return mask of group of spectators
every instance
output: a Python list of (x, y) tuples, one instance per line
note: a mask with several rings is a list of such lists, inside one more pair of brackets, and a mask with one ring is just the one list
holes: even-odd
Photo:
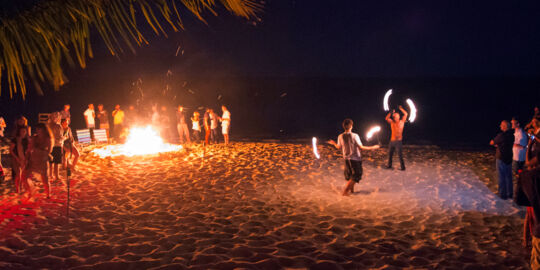
[[(28, 182), (28, 178), (34, 173), (39, 175), (43, 184), (46, 196), (50, 196), (49, 180), (60, 181), (59, 169), (63, 166), (70, 173), (75, 171), (80, 153), (75, 143), (75, 139), (70, 127), (71, 123), (70, 105), (64, 105), (61, 111), (50, 113), (47, 123), (40, 123), (34, 126), (34, 134), (24, 115), (17, 118), (10, 133), (5, 135), (6, 121), (0, 116), (0, 142), (9, 144), (12, 172), (12, 177), (16, 192), (27, 191), (31, 193), (31, 187)], [(152, 113), (147, 117), (133, 106), (129, 106), (126, 112), (121, 109), (120, 105), (116, 105), (110, 116), (102, 104), (98, 104), (96, 112), (93, 104), (89, 104), (83, 115), (86, 126), (92, 134), (94, 129), (105, 129), (108, 137), (111, 133), (115, 141), (122, 142), (126, 135), (129, 127), (150, 121), (153, 126), (159, 129), (162, 137), (167, 140), (172, 141), (172, 122), (166, 106), (162, 106), (159, 111), (156, 106), (152, 106)], [(183, 106), (178, 106), (175, 113), (176, 119), (176, 127), (181, 143), (200, 142), (203, 127), (205, 134), (204, 141), (208, 143), (218, 143), (218, 130), (220, 122), (225, 145), (229, 143), (229, 132), (231, 115), (226, 106), (222, 106), (223, 114), (220, 118), (211, 108), (207, 108), (202, 119), (197, 111), (193, 112), (191, 119), (191, 134), (188, 125), (188, 121)], [(5, 180), (4, 170), (0, 163), (0, 183)]]
[[(116, 105), (114, 110), (111, 114), (113, 121), (110, 125), (108, 112), (104, 109), (102, 104), (98, 104), (98, 110), (95, 112), (93, 104), (89, 104), (87, 110), (83, 113), (86, 124), (86, 126), (92, 133), (94, 129), (105, 129), (108, 137), (110, 133), (116, 142), (123, 142), (127, 133), (126, 131), (129, 127), (143, 123), (150, 122), (154, 126), (159, 129), (161, 136), (166, 140), (172, 142), (174, 137), (173, 131), (177, 131), (180, 144), (181, 143), (201, 142), (201, 138), (202, 128), (204, 128), (205, 134), (204, 140), (206, 144), (219, 142), (219, 123), (221, 123), (221, 131), (225, 144), (229, 144), (229, 133), (231, 116), (226, 106), (222, 106), (223, 115), (221, 117), (216, 114), (213, 109), (207, 107), (202, 120), (198, 111), (194, 111), (192, 117), (188, 120), (184, 107), (181, 105), (177, 106), (174, 115), (177, 123), (172, 122), (173, 116), (169, 111), (167, 106), (161, 106), (159, 109), (157, 105), (152, 106), (151, 114), (146, 114), (140, 110), (131, 105), (125, 113), (121, 108), (120, 105)], [(69, 115), (69, 105), (65, 105), (62, 113)], [(191, 132), (187, 124), (191, 119)], [(111, 134), (109, 130), (112, 130)]]
[[(503, 120), (500, 124), (501, 132), (489, 143), (496, 147), (496, 169), (498, 177), (498, 190), (499, 196), (503, 199), (513, 199), (518, 205), (527, 206), (527, 210), (524, 225), (524, 245), (528, 247), (530, 242), (532, 248), (531, 259), (531, 269), (540, 269), (540, 222), (540, 181), (540, 109), (536, 106), (534, 115), (531, 121), (523, 128), (522, 128), (518, 120), (514, 118), (510, 122)], [(516, 179), (516, 191), (514, 194), (514, 183), (513, 179)]]

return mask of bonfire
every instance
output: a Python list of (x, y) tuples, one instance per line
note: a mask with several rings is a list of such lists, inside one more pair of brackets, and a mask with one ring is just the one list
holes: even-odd
[(92, 152), (101, 157), (126, 156), (130, 157), (144, 155), (153, 155), (161, 153), (177, 151), (181, 150), (183, 146), (165, 143), (156, 130), (151, 126), (147, 126), (145, 127), (132, 127), (129, 131), (125, 144), (114, 145), (110, 145), (100, 148), (95, 148)]

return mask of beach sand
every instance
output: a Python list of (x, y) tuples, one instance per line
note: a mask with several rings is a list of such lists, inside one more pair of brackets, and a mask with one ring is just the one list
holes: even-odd
[[(523, 209), (497, 197), (493, 153), (441, 150), (435, 147), (409, 147), (405, 149), (407, 171), (383, 169), (386, 159), (386, 150), (364, 151), (364, 177), (351, 196), (340, 196), (346, 182), (343, 176), (343, 160), (337, 151), (327, 146), (319, 146), (320, 159), (315, 158), (310, 144), (258, 143), (234, 143), (230, 146), (216, 145), (206, 147), (203, 165), (203, 147), (187, 145), (183, 151), (156, 156), (100, 158), (91, 153), (84, 154), (71, 183), (70, 219), (66, 218), (66, 185), (53, 181), (52, 199), (46, 199), (39, 193), (30, 199), (13, 193), (5, 184), (0, 204), (0, 268), (27, 269), (43, 268), (106, 269), (269, 269), (292, 268), (334, 269), (528, 269), (529, 253), (522, 247)], [(40, 181), (33, 181), (37, 189), (41, 188)]]

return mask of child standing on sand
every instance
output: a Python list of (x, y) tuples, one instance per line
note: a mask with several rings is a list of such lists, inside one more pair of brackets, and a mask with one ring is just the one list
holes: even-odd
[(358, 134), (352, 132), (353, 122), (351, 119), (345, 119), (342, 124), (345, 132), (339, 135), (337, 143), (333, 140), (329, 140), (328, 143), (334, 146), (338, 149), (342, 149), (343, 156), (345, 160), (345, 167), (344, 172), (345, 178), (348, 182), (343, 193), (344, 196), (354, 193), (354, 184), (357, 183), (361, 180), (363, 172), (362, 163), (361, 150), (367, 150), (378, 149), (379, 145), (371, 146), (363, 146), (363, 145)]

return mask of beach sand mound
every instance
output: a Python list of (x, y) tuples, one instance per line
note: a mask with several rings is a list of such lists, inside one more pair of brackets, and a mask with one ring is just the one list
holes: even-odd
[(364, 175), (354, 194), (346, 197), (340, 196), (345, 184), (343, 177), (343, 160), (335, 149), (320, 146), (321, 159), (315, 159), (310, 145), (267, 143), (235, 143), (229, 146), (188, 146), (182, 151), (157, 156), (100, 158), (90, 153), (83, 155), (79, 168), (71, 183), (71, 208), (69, 222), (65, 216), (66, 184), (53, 183), (53, 197), (48, 200), (37, 194), (31, 199), (5, 191), (0, 208), (1, 224), (0, 268), (149, 269), (269, 269), (292, 268), (333, 269), (423, 269), (527, 269), (529, 255), (521, 246), (522, 220), (512, 202), (500, 200), (493, 192), (494, 185), (490, 175), (493, 156), (489, 154), (444, 151), (434, 148), (405, 149), (407, 171), (382, 169), (386, 159), (385, 150), (366, 151), (364, 158)]

